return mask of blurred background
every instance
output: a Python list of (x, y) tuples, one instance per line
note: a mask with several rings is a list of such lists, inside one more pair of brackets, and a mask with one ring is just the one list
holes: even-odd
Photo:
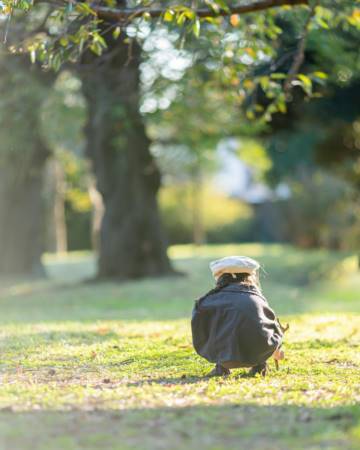
[[(20, 28), (34, 29), (42, 19), (43, 9), (18, 18), (8, 33), (9, 50), (1, 53), (0, 152), (0, 274), (45, 275), (42, 259), (44, 253), (61, 255), (76, 251), (99, 253), (99, 276), (134, 278), (165, 273), (172, 269), (164, 253), (168, 245), (191, 243), (197, 245), (253, 242), (291, 244), (302, 249), (323, 249), (360, 252), (360, 80), (357, 29), (335, 28), (327, 31), (322, 17), (307, 38), (301, 77), (302, 88), (295, 85), (290, 104), (277, 97), (277, 106), (266, 120), (256, 120), (271, 95), (264, 96), (272, 82), (267, 73), (286, 71), (296, 50), (296, 34), (304, 13), (281, 13), (274, 26), (274, 16), (268, 15), (276, 38), (276, 54), (263, 46), (269, 57), (259, 59), (259, 40), (271, 47), (275, 39), (256, 35), (268, 23), (258, 20), (256, 33), (244, 37), (237, 16), (232, 16), (230, 28), (208, 26), (203, 36), (182, 48), (177, 43), (179, 33), (165, 26), (152, 27), (145, 23), (129, 26), (123, 38), (108, 36), (108, 50), (100, 58), (88, 51), (77, 64), (59, 66), (57, 71), (43, 70), (25, 54), (11, 51), (11, 43), (19, 43)], [(250, 92), (239, 89), (234, 69), (249, 89), (254, 83), (248, 72), (261, 76), (259, 85)], [(130, 269), (120, 267), (122, 258), (131, 258)], [(247, 109), (242, 106), (255, 95), (260, 98)], [(318, 83), (304, 74), (315, 69)], [(356, 10), (348, 20), (359, 21)], [(129, 38), (134, 43), (129, 57)]]

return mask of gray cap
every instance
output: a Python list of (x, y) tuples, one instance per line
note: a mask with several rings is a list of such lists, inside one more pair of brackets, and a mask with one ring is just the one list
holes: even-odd
[(209, 265), (213, 275), (216, 280), (224, 273), (247, 273), (252, 274), (257, 272), (261, 265), (255, 260), (251, 258), (244, 256), (228, 256), (223, 258), (213, 261)]

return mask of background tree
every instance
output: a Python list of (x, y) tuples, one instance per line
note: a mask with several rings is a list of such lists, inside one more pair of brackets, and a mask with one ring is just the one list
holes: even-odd
[(84, 243), (89, 241), (88, 222), (84, 228), (80, 225), (84, 222), (82, 214), (85, 206), (90, 205), (89, 200), (84, 198), (81, 192), (81, 188), (87, 189), (88, 168), (86, 163), (83, 159), (84, 141), (82, 129), (85, 123), (86, 107), (85, 101), (81, 93), (81, 84), (78, 78), (74, 77), (69, 71), (64, 70), (56, 79), (41, 108), (41, 130), (48, 146), (51, 150), (51, 157), (48, 162), (46, 176), (45, 197), (47, 213), (47, 251), (63, 252), (74, 248), (74, 238), (72, 230), (76, 226), (72, 223), (72, 229), (68, 231), (69, 225), (69, 220), (73, 222), (74, 216), (78, 222), (77, 228), (81, 229), (85, 239), (76, 238)]
[(0, 60), (1, 68), (0, 80), (2, 95), (2, 99), (0, 107), (0, 125), (1, 141), (0, 164), (0, 274), (31, 274), (38, 275), (43, 274), (41, 256), (44, 249), (44, 227), (43, 178), (45, 164), (50, 152), (41, 132), (40, 117), (40, 110), (48, 91), (49, 85), (53, 78), (53, 74), (44, 73), (35, 66), (30, 67), (30, 62), (26, 56), (2, 55)]
[[(91, 157), (99, 188), (104, 199), (105, 211), (100, 244), (99, 275), (123, 278), (168, 273), (170, 269), (166, 254), (166, 246), (157, 210), (156, 195), (161, 179), (149, 151), (149, 143), (139, 111), (140, 86), (139, 77), (141, 46), (145, 46), (149, 29), (157, 30), (165, 27), (180, 45), (186, 45), (187, 36), (203, 39), (204, 44), (191, 63), (205, 66), (211, 82), (223, 87), (228, 98), (241, 108), (260, 85), (270, 102), (264, 109), (254, 95), (246, 113), (250, 119), (255, 118), (258, 112), (263, 121), (268, 121), (275, 111), (285, 111), (288, 98), (282, 88), (298, 84), (310, 95), (309, 80), (321, 78), (318, 71), (311, 77), (296, 73), (302, 60), (304, 43), (310, 29), (323, 27), (324, 15), (337, 11), (336, 20), (332, 17), (334, 23), (339, 20), (352, 25), (354, 6), (347, 1), (330, 8), (330, 2), (310, 2), (310, 8), (299, 8), (298, 45), (293, 53), (295, 57), (288, 74), (275, 73), (270, 63), (270, 74), (259, 73), (265, 62), (276, 61), (282, 32), (279, 19), (293, 12), (281, 9), (270, 9), (274, 6), (308, 4), (306, 0), (286, 1), (257, 0), (247, 5), (235, 5), (216, 0), (203, 3), (186, 2), (179, 4), (172, 2), (137, 3), (120, 1), (111, 8), (101, 3), (91, 6), (85, 2), (51, 5), (44, 17), (40, 28), (27, 38), (26, 47), (33, 60), (38, 59), (47, 68), (59, 69), (64, 61), (81, 61), (81, 75), (85, 97), (89, 104), (89, 120), (87, 130), (87, 153)], [(30, 4), (8, 1), (3, 4), (10, 15), (14, 8), (30, 9)], [(130, 264), (122, 265), (123, 254), (129, 255), (129, 248), (132, 255)], [(264, 13), (243, 17), (243, 13), (270, 10)], [(115, 92), (118, 102), (112, 101)], [(100, 99), (100, 93), (109, 105)]]
[(83, 56), (80, 72), (84, 95), (88, 104), (88, 120), (85, 131), (86, 141), (86, 151), (92, 162), (98, 188), (104, 201), (105, 211), (101, 227), (99, 254), (99, 277), (132, 278), (165, 274), (171, 272), (170, 264), (166, 252), (166, 242), (162, 229), (156, 195), (160, 185), (160, 174), (149, 149), (150, 141), (146, 135), (144, 123), (139, 111), (139, 68), (142, 48), (134, 41), (129, 48), (124, 36), (120, 42), (111, 35), (106, 35), (107, 50), (101, 56), (97, 57), (89, 52)]
[[(291, 229), (296, 243), (306, 246), (326, 245), (331, 247), (348, 249), (359, 246), (358, 221), (359, 187), (359, 140), (358, 122), (360, 117), (359, 100), (359, 64), (357, 40), (358, 31), (354, 28), (339, 26), (334, 29), (321, 31), (315, 29), (309, 32), (302, 69), (305, 79), (311, 89), (311, 79), (306, 75), (313, 70), (315, 64), (322, 66), (328, 75), (327, 85), (317, 87), (315, 94), (316, 99), (309, 103), (298, 89), (293, 92), (294, 100), (290, 105), (286, 114), (274, 116), (270, 130), (271, 137), (268, 141), (268, 153), (273, 163), (272, 169), (268, 172), (268, 179), (273, 185), (285, 180), (292, 188), (293, 194), (292, 201), (287, 211), (288, 217), (293, 218)], [(355, 14), (349, 20), (355, 20), (359, 16)], [(331, 174), (324, 173), (324, 169), (330, 170)], [(286, 38), (291, 41), (291, 34)]]

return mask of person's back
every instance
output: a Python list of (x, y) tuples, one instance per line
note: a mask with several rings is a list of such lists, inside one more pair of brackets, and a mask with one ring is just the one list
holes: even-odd
[(282, 343), (283, 333), (274, 313), (263, 296), (257, 281), (257, 272), (259, 265), (256, 261), (245, 257), (229, 257), (213, 262), (210, 266), (217, 281), (216, 287), (196, 302), (192, 319), (192, 330), (194, 347), (198, 354), (210, 361), (216, 363), (216, 368), (211, 374), (219, 375), (229, 373), (228, 369), (238, 367), (253, 367), (253, 373), (260, 372), (265, 372), (267, 359), (274, 354), (281, 357), (279, 350)]

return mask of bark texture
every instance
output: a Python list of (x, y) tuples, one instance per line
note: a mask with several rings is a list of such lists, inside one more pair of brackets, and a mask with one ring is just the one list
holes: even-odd
[(41, 261), (41, 257), (44, 247), (44, 208), (42, 195), (43, 191), (43, 172), (48, 150), (38, 141), (36, 148), (31, 149), (31, 158), (26, 161), (26, 167), (19, 169), (24, 161), (13, 159), (0, 166), (0, 274), (15, 275), (44, 275), (44, 270)]
[(88, 104), (88, 121), (85, 131), (87, 142), (87, 154), (92, 162), (97, 188), (102, 196), (105, 209), (100, 231), (98, 276), (103, 277), (113, 277), (121, 279), (163, 275), (172, 271), (166, 252), (166, 242), (157, 204), (157, 193), (160, 186), (160, 174), (149, 149), (150, 142), (146, 135), (144, 123), (139, 112), (139, 69), (141, 50), (137, 44), (129, 45), (120, 39), (115, 41), (108, 35), (107, 39), (108, 51), (100, 58), (89, 54), (85, 55), (80, 72), (83, 84), (83, 92)]

